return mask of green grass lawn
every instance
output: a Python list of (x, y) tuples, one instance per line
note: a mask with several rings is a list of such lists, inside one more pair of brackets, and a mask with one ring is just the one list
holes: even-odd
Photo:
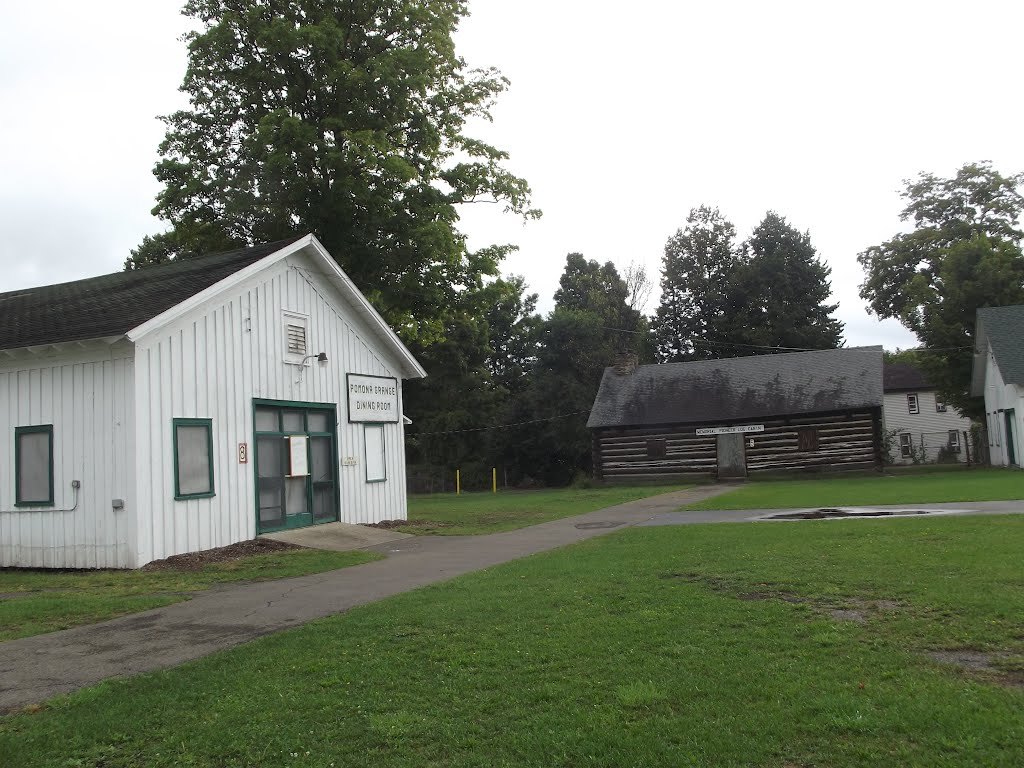
[(752, 481), (733, 491), (683, 508), (696, 510), (723, 509), (762, 509), (862, 505), (916, 504), (967, 501), (1024, 500), (1024, 472), (1008, 469), (974, 468), (924, 474), (903, 474), (774, 481)]
[(556, 519), (572, 516), (655, 495), (685, 489), (685, 485), (665, 486), (578, 488), (566, 488), (535, 491), (501, 491), (497, 494), (483, 493), (416, 495), (409, 497), (408, 506), (409, 521), (413, 524), (397, 529), (406, 533), (453, 535), (482, 534), (512, 530)]
[[(0, 719), (0, 765), (108, 768), (183, 766), (370, 766), (765, 766), (1007, 766), (1024, 765), (1024, 571), (1024, 516), (690, 526), (632, 529), (388, 599), (168, 671), (107, 683), (54, 701), (39, 711)], [(964, 669), (933, 658), (939, 652), (971, 657), (981, 669)]]
[(57, 571), (0, 569), (0, 642), (96, 622), (185, 600), (195, 593), (218, 584), (276, 579), (322, 572), (380, 559), (381, 555), (365, 552), (332, 552), (304, 549), (294, 549), (250, 556), (233, 561), (207, 564), (201, 570), (119, 571)]

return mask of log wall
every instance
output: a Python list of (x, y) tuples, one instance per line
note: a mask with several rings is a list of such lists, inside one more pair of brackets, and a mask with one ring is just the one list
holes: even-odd
[[(751, 420), (742, 423), (764, 424), (765, 432), (744, 435), (747, 474), (790, 472), (825, 472), (876, 469), (881, 468), (881, 435), (880, 408), (860, 411), (803, 416), (798, 418)], [(601, 428), (593, 431), (593, 458), (596, 477), (610, 483), (667, 481), (694, 476), (715, 476), (717, 472), (716, 436), (696, 436), (696, 428), (724, 425), (693, 424), (634, 427)], [(664, 455), (660, 455), (660, 441), (664, 441)]]

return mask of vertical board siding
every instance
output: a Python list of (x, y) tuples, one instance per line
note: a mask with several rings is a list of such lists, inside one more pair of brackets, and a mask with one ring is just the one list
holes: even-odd
[[(993, 466), (1011, 466), (1010, 455), (1007, 444), (1008, 439), (1013, 439), (1015, 466), (1024, 466), (1024, 396), (1020, 387), (1005, 382), (989, 344), (986, 351), (986, 360), (984, 401), (986, 414), (986, 430), (988, 434), (990, 461)], [(1014, 410), (1013, 416), (1012, 435), (1007, 435), (1006, 422), (1006, 410)]]
[[(401, 391), (400, 367), (379, 339), (304, 255), (297, 254), (280, 262), (210, 305), (199, 308), (138, 342), (135, 396), (138, 410), (135, 469), (139, 480), (140, 512), (137, 559), (140, 564), (177, 554), (233, 544), (256, 536), (253, 399), (325, 403), (336, 403), (338, 447), (336, 470), (340, 488), (340, 521), (357, 523), (406, 518), (404, 428), (400, 423), (385, 425), (387, 482), (366, 484), (362, 424), (348, 424), (346, 378), (348, 373), (396, 377)], [(173, 455), (171, 426), (173, 418), (210, 418), (213, 422), (215, 497), (175, 501), (173, 497)], [(285, 310), (309, 317), (308, 354), (327, 353), (328, 363), (322, 368), (314, 359), (302, 367), (285, 362), (286, 339), (283, 318)], [(238, 464), (237, 444), (249, 445), (249, 464)], [(342, 466), (344, 456), (357, 458), (356, 466)]]
[[(122, 568), (135, 566), (134, 522), (132, 504), (132, 456), (134, 367), (127, 344), (111, 349), (57, 353), (40, 360), (27, 359), (0, 367), (0, 397), (7, 407), (0, 414), (0, 567), (91, 568)], [(53, 424), (53, 460), (54, 506), (38, 508), (15, 508), (15, 427), (41, 424)], [(124, 499), (125, 509), (113, 510), (113, 499)], [(81, 482), (76, 507), (72, 480)]]

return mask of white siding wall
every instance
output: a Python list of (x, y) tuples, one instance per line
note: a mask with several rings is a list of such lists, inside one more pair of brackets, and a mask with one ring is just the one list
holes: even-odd
[[(0, 566), (67, 568), (134, 567), (135, 563), (135, 534), (131, 500), (133, 391), (132, 345), (124, 341), (115, 346), (15, 359), (0, 365), (0, 515)], [(53, 424), (54, 506), (39, 508), (15, 508), (15, 427)], [(75, 503), (72, 480), (81, 481), (77, 509)], [(112, 499), (125, 500), (125, 509), (113, 510)]]
[[(915, 392), (888, 392), (884, 394), (883, 414), (884, 430), (889, 431), (896, 430), (913, 434), (915, 448), (920, 446), (921, 435), (925, 434), (926, 445), (932, 448), (931, 454), (942, 440), (941, 435), (951, 430), (957, 430), (960, 435), (961, 451), (959, 455), (960, 462), (966, 460), (963, 432), (970, 429), (971, 421), (964, 417), (951, 405), (947, 405), (947, 412), (937, 412), (936, 407), (936, 392), (926, 390), (919, 390)], [(901, 456), (899, 438), (896, 437), (893, 442), (891, 453), (895, 463), (912, 464), (912, 458)], [(920, 413), (910, 414), (908, 406), (908, 394), (917, 394)]]
[[(1012, 384), (1005, 384), (997, 363), (989, 348), (986, 358), (985, 385), (984, 397), (991, 463), (995, 466), (1006, 466), (1010, 464), (1009, 452), (1007, 448), (1008, 437), (1013, 438), (1015, 464), (1021, 467), (1024, 444), (1024, 394), (1019, 387)], [(1012, 436), (1007, 436), (1007, 429), (1005, 411), (1013, 408), (1014, 414)]]
[[(337, 404), (339, 465), (345, 457), (355, 457), (355, 466), (338, 466), (342, 521), (354, 523), (406, 518), (404, 432), (401, 423), (386, 425), (387, 482), (366, 484), (361, 425), (347, 422), (346, 373), (399, 377), (400, 366), (386, 351), (378, 339), (305, 255), (297, 254), (274, 265), (224, 296), (138, 341), (136, 367), (139, 502), (140, 516), (138, 558), (139, 564), (180, 553), (227, 545), (256, 536), (253, 427), (253, 398)], [(172, 418), (209, 418), (213, 420), (215, 498), (175, 501), (173, 486)], [(284, 311), (309, 316), (309, 353), (327, 352), (328, 363), (324, 368), (312, 360), (303, 367), (285, 363)], [(250, 463), (242, 465), (237, 462), (237, 445), (244, 442), (249, 445)]]

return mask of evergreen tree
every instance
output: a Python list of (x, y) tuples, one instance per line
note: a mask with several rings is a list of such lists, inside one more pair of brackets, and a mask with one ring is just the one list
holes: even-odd
[(646, 317), (628, 305), (629, 292), (626, 284), (612, 263), (601, 265), (576, 253), (567, 255), (566, 266), (555, 295), (556, 306), (542, 326), (537, 360), (529, 389), (517, 403), (514, 421), (535, 421), (512, 431), (513, 448), (520, 472), (550, 485), (567, 484), (577, 473), (590, 471), (592, 466), (590, 434), (585, 425), (604, 371), (621, 354), (641, 354), (648, 331)]
[(777, 347), (807, 349), (837, 348), (842, 344), (843, 324), (831, 316), (839, 304), (827, 304), (830, 294), (829, 276), (832, 269), (820, 261), (807, 233), (800, 233), (776, 213), (769, 211), (743, 246), (743, 258), (734, 274), (731, 293), (734, 310), (733, 323), (735, 341), (749, 346), (737, 346), (735, 354), (759, 354), (768, 350), (757, 347)]
[(664, 250), (661, 284), (662, 294), (653, 324), (657, 358), (662, 362), (670, 362), (731, 356), (732, 348), (721, 343), (729, 341), (732, 335), (729, 324), (734, 313), (733, 299), (730, 293), (738, 259), (734, 245), (735, 227), (715, 208), (701, 206), (690, 211), (686, 226), (669, 238)]

